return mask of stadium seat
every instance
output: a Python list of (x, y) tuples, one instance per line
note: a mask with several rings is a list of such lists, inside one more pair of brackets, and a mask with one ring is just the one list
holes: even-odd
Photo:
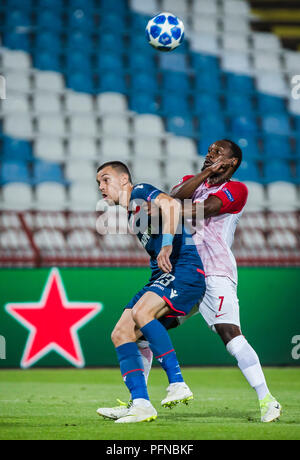
[(255, 250), (264, 250), (266, 246), (266, 241), (263, 233), (262, 230), (258, 229), (254, 229), (248, 230), (244, 229), (242, 233), (242, 243), (244, 248), (252, 250), (255, 254)]
[(264, 187), (262, 184), (255, 182), (247, 181), (243, 183), (247, 186), (248, 192), (248, 197), (245, 209), (247, 213), (248, 212), (257, 212), (264, 211), (266, 208), (266, 196), (265, 192)]
[(33, 135), (33, 126), (31, 118), (26, 114), (9, 114), (4, 118), (3, 125), (3, 131), (6, 135), (24, 140), (28, 140), (32, 139)]
[(157, 13), (158, 9), (158, 4), (157, 0), (149, 0), (145, 1), (135, 0), (130, 0), (129, 4), (130, 4), (131, 11), (132, 10), (137, 13), (144, 14), (150, 14), (148, 15), (153, 16)]
[(31, 45), (29, 35), (27, 31), (20, 31), (22, 32), (16, 31), (8, 31), (10, 32), (5, 32), (3, 36), (3, 45), (13, 50), (22, 50), (28, 52), (30, 52), (31, 48)]
[(300, 204), (296, 186), (289, 182), (278, 181), (278, 182), (269, 183), (267, 188), (268, 194), (268, 205), (271, 210), (275, 212), (286, 212), (299, 210)]
[(65, 167), (65, 176), (68, 181), (76, 183), (83, 182), (92, 182), (95, 178), (96, 170), (92, 162), (87, 162), (85, 158), (84, 160), (80, 160), (68, 162)]
[(259, 130), (257, 121), (255, 116), (248, 114), (242, 114), (244, 115), (234, 116), (231, 119), (231, 126), (232, 132), (236, 135), (242, 136), (253, 135), (257, 134), (258, 130)]
[(194, 137), (196, 133), (193, 118), (189, 116), (185, 117), (181, 116), (171, 116), (173, 117), (168, 117), (166, 121), (166, 127), (168, 131), (176, 135), (186, 137)]
[(70, 90), (65, 92), (64, 96), (65, 110), (70, 113), (90, 114), (93, 110), (93, 100), (90, 94), (83, 93), (79, 93), (75, 91)]
[(11, 137), (4, 136), (3, 141), (2, 148), (3, 156), (3, 160), (10, 160), (19, 162), (19, 161), (23, 162), (32, 160), (32, 147), (30, 143), (20, 139), (16, 139)]
[(223, 1), (223, 12), (226, 14), (235, 16), (236, 15), (240, 17), (247, 16), (249, 15), (250, 11), (250, 7), (248, 3), (249, 2), (241, 2), (238, 0), (225, 0), (227, 1)]
[(56, 162), (60, 163), (66, 160), (65, 152), (62, 140), (58, 138), (51, 136), (43, 136), (37, 138), (34, 143), (34, 153), (36, 158), (42, 160)]
[(274, 96), (285, 97), (289, 94), (289, 89), (285, 79), (281, 72), (267, 71), (263, 71), (256, 74), (256, 82), (257, 90), (262, 93), (269, 94)]
[(245, 181), (254, 182), (262, 182), (262, 177), (260, 174), (256, 161), (248, 159), (247, 160), (243, 160), (240, 166), (234, 175), (234, 178), (243, 182)]
[(192, 19), (192, 28), (194, 32), (202, 33), (217, 34), (219, 28), (218, 21), (218, 17), (215, 15), (203, 14), (200, 15), (196, 15), (192, 16), (191, 21)]
[(141, 52), (136, 52), (128, 55), (128, 67), (129, 65), (130, 72), (137, 71), (144, 71), (148, 69), (151, 71), (156, 70), (156, 62), (154, 58), (154, 56), (148, 56)]
[(227, 92), (225, 98), (225, 111), (229, 116), (238, 115), (242, 112), (249, 115), (249, 116), (253, 116), (254, 110), (253, 101), (251, 96), (247, 94), (239, 94), (235, 92)]
[[(186, 54), (184, 53), (174, 52), (176, 53), (172, 54), (161, 53), (158, 57), (159, 68), (166, 73), (166, 72), (170, 72), (170, 78), (171, 76), (171, 72), (175, 72), (186, 73), (188, 70), (188, 66)], [(183, 74), (181, 78), (184, 78)]]
[(258, 93), (257, 96), (257, 103), (258, 109), (261, 113), (262, 115), (266, 113), (280, 113), (281, 111), (283, 114), (286, 110), (285, 105), (285, 101), (284, 99), (279, 97), (266, 94)]
[(190, 47), (192, 51), (204, 54), (212, 55), (216, 56), (219, 54), (219, 50), (218, 37), (216, 34), (208, 33), (197, 33), (189, 36)]
[(133, 164), (132, 172), (135, 179), (134, 182), (141, 182), (140, 178), (145, 176), (145, 172), (147, 172), (147, 176), (152, 180), (156, 178), (160, 179), (162, 174), (161, 173), (161, 167), (159, 161), (152, 158), (143, 158), (135, 157)]
[(274, 182), (279, 181), (288, 182), (292, 182), (293, 179), (290, 165), (288, 161), (276, 159), (271, 161), (265, 161), (264, 166), (264, 179), (266, 183)]
[(72, 161), (74, 159), (95, 160), (100, 156), (96, 143), (94, 139), (90, 137), (75, 136), (70, 138), (69, 137), (67, 152), (68, 150), (68, 161)]
[(252, 70), (250, 60), (249, 54), (240, 51), (222, 50), (221, 55), (221, 62), (223, 71), (227, 72), (240, 74), (248, 76), (252, 74)]
[(29, 99), (26, 94), (14, 92), (10, 92), (7, 96), (7, 98), (3, 100), (2, 101), (1, 107), (3, 115), (5, 115), (11, 113), (20, 114), (20, 113), (29, 115), (30, 110), (30, 106)]
[(199, 120), (201, 134), (207, 136), (214, 133), (216, 137), (226, 137), (227, 129), (225, 120), (222, 114), (216, 114), (205, 114), (201, 117), (200, 115)]
[(33, 99), (33, 107), (38, 116), (42, 113), (50, 113), (54, 114), (55, 113), (60, 114), (61, 110), (61, 104), (59, 96), (55, 94), (40, 92), (35, 92)]
[(78, 183), (74, 184), (71, 184), (69, 191), (69, 199), (68, 206), (70, 210), (75, 211), (95, 211), (97, 202), (101, 197), (100, 192), (98, 192), (96, 184), (90, 183), (92, 184), (85, 184)]
[(172, 92), (163, 92), (161, 99), (161, 105), (159, 110), (162, 115), (167, 116), (170, 114), (177, 116), (188, 115), (190, 111), (190, 107), (189, 100), (188, 96), (183, 95), (179, 95), (178, 92), (170, 93)]
[(59, 72), (61, 67), (60, 64), (60, 60), (59, 55), (52, 52), (50, 52), (43, 50), (39, 50), (34, 54), (33, 58), (33, 62), (34, 66), (35, 67), (40, 70), (50, 71), (54, 71)]
[(97, 106), (98, 110), (102, 113), (116, 113), (125, 112), (127, 109), (127, 102), (126, 97), (122, 94), (115, 92), (109, 92), (105, 93), (102, 93), (98, 95), (97, 96)]
[(292, 155), (290, 141), (288, 137), (276, 135), (271, 135), (264, 138), (264, 153), (268, 156), (270, 160), (275, 159), (285, 159), (290, 160)]
[(63, 185), (67, 185), (67, 181), (64, 178), (61, 166), (58, 164), (41, 160), (34, 162), (33, 169), (33, 183), (38, 184), (45, 182), (55, 182), (59, 183)]
[(191, 52), (190, 55), (191, 62), (194, 69), (195, 70), (208, 70), (213, 73), (218, 73), (220, 72), (220, 68), (218, 59), (216, 56), (204, 53), (201, 53)]
[[(64, 236), (62, 232), (58, 230), (54, 229), (42, 229), (35, 232), (33, 237), (35, 245), (42, 251), (47, 254), (54, 255), (56, 251), (59, 251), (60, 256), (61, 255), (65, 254), (66, 250), (66, 244)], [(46, 205), (48, 210), (52, 210), (51, 203), (41, 201), (45, 207)], [(42, 210), (47, 208), (41, 208)]]
[(297, 237), (295, 233), (288, 229), (273, 229), (268, 236), (268, 245), (272, 248), (277, 249), (281, 249), (293, 251), (297, 248), (298, 244)]
[(1, 55), (2, 59), (2, 67), (7, 70), (16, 70), (21, 71), (21, 70), (25, 71), (30, 69), (31, 61), (30, 57), (27, 52), (21, 51), (5, 49), (5, 47), (2, 51)]
[(287, 136), (291, 133), (291, 129), (289, 117), (286, 113), (272, 113), (274, 114), (263, 115), (261, 116), (262, 122), (262, 128), (264, 133), (268, 134), (283, 135)]
[(249, 37), (243, 33), (241, 34), (237, 34), (236, 31), (234, 32), (228, 33), (224, 33), (222, 36), (222, 46), (224, 50), (231, 50), (239, 52), (247, 52), (249, 49), (250, 44), (249, 41)]
[(143, 114), (143, 113), (156, 114), (159, 106), (155, 93), (151, 92), (138, 91), (134, 91), (131, 95), (129, 99), (130, 107), (135, 112)]
[(122, 55), (113, 53), (108, 51), (107, 51), (98, 55), (97, 62), (97, 66), (100, 73), (108, 71), (114, 71), (119, 72), (123, 69), (124, 65)]
[(253, 47), (256, 50), (263, 50), (266, 52), (274, 52), (278, 51), (278, 53), (281, 49), (281, 45), (279, 37), (274, 34), (275, 33), (253, 31), (251, 35)]
[(70, 29), (81, 30), (86, 31), (93, 30), (94, 24), (93, 17), (91, 13), (87, 10), (79, 9), (75, 8), (69, 12), (67, 24), (67, 27)]
[(194, 78), (194, 84), (196, 92), (201, 91), (207, 91), (208, 87), (210, 92), (216, 92), (221, 91), (222, 87), (222, 82), (220, 74), (216, 73), (212, 73), (208, 70), (205, 70), (201, 72), (197, 72)]
[(117, 32), (119, 31), (117, 30), (114, 29), (110, 30), (103, 30), (101, 34), (99, 35), (98, 44), (100, 53), (102, 52), (106, 52), (106, 53), (110, 51), (114, 53), (118, 52), (120, 53), (123, 51), (124, 47), (124, 43), (123, 36)]
[(89, 93), (93, 93), (94, 91), (94, 82), (92, 74), (87, 71), (78, 71), (74, 72), (70, 71), (67, 78), (67, 83), (68, 87), (75, 91)]
[(98, 122), (96, 117), (92, 114), (74, 114), (70, 117), (69, 124), (70, 131), (71, 135), (81, 135), (95, 137), (99, 134)]
[(103, 116), (101, 121), (102, 133), (104, 136), (107, 135), (113, 135), (117, 132), (119, 136), (129, 136), (130, 134), (130, 126), (128, 117), (123, 115), (115, 115), (105, 114), (107, 115)]
[(251, 159), (258, 159), (261, 155), (261, 153), (258, 142), (258, 138), (256, 136), (248, 135), (244, 137), (242, 135), (240, 136), (234, 136), (233, 135), (232, 140), (237, 143), (242, 150), (243, 154), (243, 158), (246, 160)]
[(202, 114), (217, 113), (222, 112), (222, 106), (218, 94), (205, 92), (200, 92), (196, 91), (193, 97), (193, 111), (195, 115), (201, 116)]
[(26, 162), (22, 162), (4, 161), (1, 166), (0, 175), (0, 184), (4, 184), (20, 182), (22, 183), (31, 184), (31, 176), (29, 172), (28, 164)]
[(122, 161), (126, 163), (130, 158), (130, 150), (129, 145), (127, 139), (116, 137), (104, 137), (101, 141), (101, 158), (103, 162), (110, 161), (113, 157), (113, 159)]
[(68, 34), (67, 41), (67, 45), (68, 49), (79, 51), (80, 50), (90, 52), (93, 50), (94, 45), (92, 37), (86, 32), (78, 30), (73, 30)]
[(87, 73), (92, 73), (92, 55), (89, 53), (82, 50), (76, 50), (66, 56), (66, 68), (68, 73), (75, 71), (73, 72), (81, 71), (81, 69), (85, 69)]
[(139, 137), (135, 137), (133, 141), (133, 145), (134, 155), (137, 158), (145, 158), (162, 159), (163, 153), (161, 141), (158, 137), (152, 137), (150, 142), (148, 138), (142, 135)]
[(22, 211), (32, 209), (34, 200), (32, 189), (31, 185), (23, 183), (16, 183), (12, 182), (7, 184), (2, 187), (2, 192), (3, 204), (5, 209)]
[(29, 27), (30, 25), (30, 16), (28, 12), (26, 11), (15, 8), (16, 9), (13, 8), (7, 11), (6, 10), (5, 20), (5, 24), (7, 28), (12, 29), (16, 29), (19, 27)]
[(193, 140), (189, 138), (176, 136), (173, 136), (166, 139), (166, 149), (167, 161), (178, 158), (184, 158), (188, 161), (190, 159), (195, 160), (197, 157), (197, 151), (196, 144)]
[(91, 230), (87, 229), (77, 229), (79, 230), (74, 230), (68, 233), (66, 240), (69, 247), (74, 250), (81, 251), (93, 251), (97, 250), (97, 243), (95, 234)]
[(187, 92), (192, 88), (191, 85), (189, 78), (185, 73), (179, 72), (175, 71), (177, 72), (163, 72), (162, 75), (162, 89), (165, 91), (178, 91), (179, 87), (182, 94)]
[(40, 114), (38, 118), (38, 128), (39, 134), (46, 135), (51, 135), (63, 137), (65, 135), (66, 131), (65, 120), (62, 114), (58, 114)]
[(209, 14), (216, 15), (218, 11), (218, 4), (217, 0), (197, 0), (199, 1), (194, 1), (192, 5), (193, 9), (193, 13), (204, 14)]
[(5, 76), (7, 83), (9, 80), (9, 86), (7, 87), (7, 91), (12, 91), (16, 92), (17, 91), (21, 92), (28, 93), (31, 91), (31, 81), (30, 76), (27, 71), (19, 71), (17, 69), (5, 71)]
[(145, 114), (140, 115), (136, 115), (133, 119), (133, 129), (134, 135), (140, 136), (141, 135), (162, 136), (164, 132), (164, 128), (162, 119), (158, 115)]
[(226, 75), (226, 83), (227, 91), (228, 89), (231, 93), (235, 92), (240, 94), (245, 93), (250, 94), (248, 93), (253, 93), (255, 89), (253, 80), (250, 76), (232, 73), (233, 72), (227, 72)]
[(254, 72), (259, 71), (280, 72), (282, 67), (280, 56), (278, 53), (273, 53), (262, 51), (258, 50), (260, 51), (255, 51), (253, 54), (253, 58)]
[(126, 93), (126, 85), (124, 76), (120, 73), (117, 73), (113, 71), (108, 71), (106, 72), (100, 76), (99, 89), (100, 92), (111, 92)]
[(37, 11), (36, 21), (36, 25), (42, 30), (45, 30), (58, 31), (62, 30), (63, 26), (62, 16), (58, 13), (49, 9), (42, 9)]
[(156, 77), (156, 75), (151, 74), (143, 72), (134, 73), (131, 75), (131, 90), (136, 91), (155, 91), (158, 89), (158, 85)]
[(56, 31), (52, 31), (46, 30), (44, 31), (40, 31), (40, 32), (36, 34), (35, 39), (34, 47), (36, 52), (38, 51), (45, 50), (50, 50), (55, 52), (59, 51), (62, 44), (59, 35), (54, 32)]

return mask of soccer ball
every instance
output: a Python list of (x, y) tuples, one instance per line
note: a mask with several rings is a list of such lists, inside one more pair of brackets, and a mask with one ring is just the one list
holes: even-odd
[(166, 12), (162, 12), (150, 20), (147, 25), (146, 30), (146, 37), (150, 45), (157, 49), (161, 51), (170, 51), (178, 47), (182, 43), (184, 36), (184, 25), (182, 21), (176, 16), (170, 13)]

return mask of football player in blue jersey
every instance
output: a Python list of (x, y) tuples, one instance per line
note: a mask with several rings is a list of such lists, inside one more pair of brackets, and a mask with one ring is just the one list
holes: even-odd
[[(154, 355), (166, 372), (169, 382), (167, 397), (162, 402), (163, 407), (189, 401), (194, 396), (184, 381), (172, 342), (167, 331), (167, 322), (179, 316), (186, 316), (205, 293), (205, 277), (202, 262), (190, 234), (182, 223), (181, 204), (176, 200), (152, 185), (143, 183), (133, 186), (130, 172), (126, 165), (118, 161), (111, 161), (100, 166), (97, 171), (97, 183), (104, 199), (110, 204), (122, 206), (128, 210), (129, 228), (135, 233), (150, 257), (150, 266), (152, 273), (149, 281), (133, 298), (126, 306), (112, 333), (112, 341), (115, 347), (124, 381), (130, 392), (132, 403), (130, 409), (120, 407), (118, 414), (111, 414), (107, 408), (101, 408), (96, 412), (100, 415), (116, 419), (116, 423), (130, 423), (155, 420), (158, 413), (149, 401), (141, 355), (136, 342), (142, 335), (147, 340)], [(146, 208), (151, 203), (159, 209), (158, 217), (154, 223)]]

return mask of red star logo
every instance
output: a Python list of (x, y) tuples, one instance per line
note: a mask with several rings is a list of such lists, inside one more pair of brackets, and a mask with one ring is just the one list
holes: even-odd
[(40, 301), (33, 303), (10, 303), (5, 306), (7, 312), (27, 328), (30, 332), (21, 362), (21, 367), (28, 368), (34, 364), (48, 353), (53, 350), (62, 356), (76, 367), (83, 367), (85, 363), (77, 333), (78, 329), (84, 325), (102, 310), (102, 303), (68, 302), (63, 284), (58, 270), (54, 268), (51, 271), (48, 278)]

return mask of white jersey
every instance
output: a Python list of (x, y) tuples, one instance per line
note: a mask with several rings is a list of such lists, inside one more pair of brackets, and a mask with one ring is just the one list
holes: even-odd
[[(214, 195), (221, 199), (223, 204), (219, 215), (217, 216), (204, 219), (204, 227), (195, 228), (196, 232), (192, 237), (197, 247), (200, 256), (202, 260), (206, 276), (224, 276), (229, 278), (235, 283), (237, 283), (237, 267), (235, 258), (231, 250), (234, 238), (236, 227), (243, 212), (243, 209), (246, 203), (248, 192), (246, 186), (240, 182), (228, 181), (228, 182), (211, 186), (206, 182), (200, 185), (194, 193), (192, 198), (194, 203), (201, 202), (207, 199), (210, 195)], [(188, 179), (193, 176), (186, 176), (181, 183)]]

